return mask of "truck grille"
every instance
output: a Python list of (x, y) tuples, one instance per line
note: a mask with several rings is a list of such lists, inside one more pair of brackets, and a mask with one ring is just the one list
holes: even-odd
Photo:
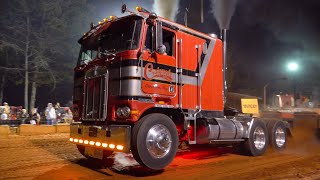
[(108, 76), (108, 72), (106, 68), (102, 67), (94, 67), (86, 73), (86, 75), (84, 85), (84, 93), (83, 120), (86, 121), (103, 121), (105, 120), (107, 115), (106, 112), (107, 105)]

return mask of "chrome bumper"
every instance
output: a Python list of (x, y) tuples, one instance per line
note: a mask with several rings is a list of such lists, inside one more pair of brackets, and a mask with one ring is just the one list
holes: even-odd
[(98, 148), (101, 149), (110, 150), (118, 152), (122, 152), (129, 153), (130, 151), (131, 129), (131, 125), (119, 125), (99, 126), (95, 126), (83, 125), (80, 123), (74, 123), (70, 125), (70, 141), (76, 144), (81, 145)]

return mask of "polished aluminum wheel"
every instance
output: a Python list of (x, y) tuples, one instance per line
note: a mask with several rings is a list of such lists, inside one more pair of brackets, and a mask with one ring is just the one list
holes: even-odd
[(276, 144), (280, 149), (283, 145), (284, 147), (284, 145), (286, 141), (286, 135), (284, 129), (282, 127), (278, 127), (275, 132), (275, 138)]
[(253, 137), (254, 147), (255, 145), (256, 149), (261, 150), (265, 147), (266, 143), (266, 136), (264, 130), (260, 127), (256, 127), (253, 133)]
[(161, 158), (167, 155), (170, 150), (172, 142), (172, 138), (169, 130), (168, 129), (168, 128), (161, 124), (157, 124), (150, 128), (146, 137), (146, 142), (147, 148), (151, 156), (152, 156), (155, 158)]

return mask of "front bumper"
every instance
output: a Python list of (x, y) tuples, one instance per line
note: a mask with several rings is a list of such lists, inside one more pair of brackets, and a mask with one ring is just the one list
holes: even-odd
[(131, 125), (119, 125), (97, 126), (83, 125), (80, 123), (74, 123), (70, 125), (70, 141), (76, 144), (86, 146), (93, 147), (106, 150), (110, 150), (118, 152), (122, 152), (129, 153), (130, 151), (131, 129)]

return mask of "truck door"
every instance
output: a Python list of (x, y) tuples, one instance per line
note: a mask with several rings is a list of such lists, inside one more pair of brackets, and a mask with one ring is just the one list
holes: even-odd
[[(177, 63), (176, 58), (176, 35), (175, 31), (168, 28), (162, 27), (162, 37), (160, 36), (163, 46), (162, 48), (165, 47), (163, 54), (159, 53), (156, 47), (156, 41), (160, 41), (157, 36), (155, 29), (155, 26), (148, 26), (146, 29), (146, 33), (144, 45), (144, 49), (143, 58), (144, 60), (143, 65), (143, 69), (142, 91), (147, 94), (151, 94), (163, 99), (169, 98), (167, 99), (171, 101), (171, 98), (176, 95), (176, 67)], [(169, 103), (172, 104), (173, 102)]]

